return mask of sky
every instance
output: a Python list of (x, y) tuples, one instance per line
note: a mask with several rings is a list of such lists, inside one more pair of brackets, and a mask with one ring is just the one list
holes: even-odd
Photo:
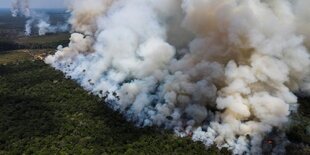
[[(30, 7), (33, 8), (64, 8), (64, 0), (29, 0), (30, 2)], [(11, 0), (0, 0), (0, 8), (10, 8), (11, 6)]]

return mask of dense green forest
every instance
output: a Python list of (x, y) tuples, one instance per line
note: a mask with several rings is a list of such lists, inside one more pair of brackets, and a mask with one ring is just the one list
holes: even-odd
[[(48, 66), (41, 61), (27, 60), (26, 61), (16, 62), (0, 66), (0, 154), (79, 154), (231, 154), (225, 149), (220, 151), (215, 147), (206, 149), (202, 143), (190, 141), (190, 138), (183, 138), (175, 137), (171, 131), (155, 128), (136, 128), (132, 122), (128, 122), (118, 113), (108, 108), (100, 98), (84, 90), (73, 80), (66, 79), (62, 73)], [(300, 103), (299, 112), (294, 114), (292, 118), (293, 122), (287, 133), (289, 140), (295, 143), (287, 147), (287, 154), (310, 154), (310, 148), (304, 145), (310, 145), (309, 129), (310, 115), (309, 98), (304, 97), (300, 97)]]
[(66, 45), (69, 43), (68, 36), (69, 38), (69, 34), (63, 33), (65, 34), (50, 34), (43, 36), (28, 36), (15, 39), (1, 39), (0, 37), (0, 51), (14, 50), (21, 49), (47, 49), (54, 48), (54, 49), (59, 45)]
[(174, 137), (171, 132), (153, 128), (136, 128), (133, 123), (128, 122), (117, 112), (115, 112), (106, 106), (99, 97), (90, 94), (84, 90), (74, 81), (65, 79), (63, 74), (46, 65), (41, 61), (26, 61), (20, 63), (4, 65), (0, 66), (0, 154), (74, 154), (180, 154), (229, 154), (227, 150), (220, 151), (214, 147), (206, 149), (202, 143), (194, 142), (187, 138)]

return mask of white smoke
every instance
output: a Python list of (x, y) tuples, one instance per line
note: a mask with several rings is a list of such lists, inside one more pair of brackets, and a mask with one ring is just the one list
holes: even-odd
[(20, 13), (25, 16), (28, 17), (30, 16), (29, 1), (30, 0), (11, 0), (12, 7), (11, 12), (12, 12), (12, 16), (15, 17)]
[[(227, 147), (232, 150), (234, 154), (262, 154), (261, 146), (263, 138), (275, 128), (282, 129), (288, 121), (290, 113), (296, 109), (297, 99), (293, 92), (301, 90), (309, 90), (310, 59), (308, 51), (309, 47), (309, 18), (310, 14), (306, 6), (307, 0), (130, 0), (71, 0), (68, 4), (72, 14), (70, 21), (73, 31), (77, 32), (71, 35), (69, 46), (58, 50), (55, 54), (46, 58), (45, 62), (62, 71), (77, 81), (86, 89), (104, 98), (111, 107), (127, 116), (128, 120), (134, 121), (140, 126), (160, 126), (174, 130), (177, 136), (192, 136), (193, 141), (201, 141), (207, 146), (215, 144), (219, 147)], [(276, 147), (275, 151), (282, 147)]]
[(38, 34), (40, 35), (44, 35), (47, 33), (66, 32), (70, 29), (70, 28), (69, 24), (63, 24), (51, 25), (50, 21), (50, 17), (46, 14), (37, 12), (32, 10), (33, 11), (30, 11), (29, 4), (29, 0), (11, 0), (12, 7), (11, 12), (12, 12), (12, 16), (15, 17), (19, 14), (20, 14), (28, 18), (25, 25), (25, 35), (28, 36), (32, 34), (32, 30), (34, 25), (38, 30)]
[(25, 30), (25, 35), (29, 36), (30, 35), (32, 34), (32, 29), (35, 28), (38, 30), (38, 35), (45, 35), (46, 33), (50, 33), (65, 32), (69, 31), (70, 27), (68, 23), (62, 24), (59, 23), (55, 25), (52, 25), (50, 21), (50, 17), (46, 14), (45, 13), (41, 13), (34, 11), (32, 11), (32, 16), (26, 21)]
[[(293, 1), (295, 5), (294, 10), (295, 14), (297, 14), (296, 20), (297, 26), (297, 33), (305, 37), (304, 38), (305, 44), (308, 49), (310, 49), (310, 27), (309, 29), (310, 21), (310, 9), (307, 9), (307, 6), (310, 6), (310, 1), (306, 0), (295, 0)], [(310, 95), (310, 76), (309, 76), (304, 80), (304, 84), (300, 86), (302, 90), (309, 95)]]
[(32, 19), (30, 19), (26, 21), (25, 30), (25, 35), (27, 36), (31, 35), (32, 31), (32, 23), (35, 21)]
[(40, 23), (38, 25), (39, 30), (38, 34), (41, 35), (45, 35), (47, 33), (54, 33), (63, 32), (67, 32), (71, 29), (70, 28), (69, 24), (59, 24), (59, 23), (55, 25), (52, 25), (48, 23), (45, 21), (40, 21)]

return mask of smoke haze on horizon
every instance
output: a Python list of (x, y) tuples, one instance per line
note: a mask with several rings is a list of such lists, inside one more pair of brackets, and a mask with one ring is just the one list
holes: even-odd
[[(64, 1), (65, 0), (29, 0), (30, 6), (30, 8), (65, 8)], [(11, 8), (11, 0), (0, 0), (0, 8)]]
[[(25, 24), (25, 35), (28, 36), (32, 34), (32, 29), (34, 26), (38, 28), (38, 35), (44, 35), (47, 33), (65, 32), (69, 31), (70, 26), (69, 25), (66, 20), (65, 23), (58, 23), (55, 25), (51, 25), (50, 23), (50, 19), (49, 15), (43, 12), (37, 11), (33, 9), (30, 8), (32, 8), (31, 6), (32, 4), (30, 0), (10, 0), (11, 4), (11, 13), (13, 17), (22, 16), (24, 16), (27, 20)], [(64, 18), (66, 18), (65, 15)]]

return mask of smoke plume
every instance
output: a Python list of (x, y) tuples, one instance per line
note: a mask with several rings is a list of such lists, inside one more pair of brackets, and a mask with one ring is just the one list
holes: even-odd
[(11, 0), (12, 7), (11, 12), (12, 12), (12, 16), (15, 17), (19, 15), (19, 14), (26, 17), (28, 20), (26, 21), (25, 28), (25, 35), (29, 36), (30, 34), (31, 36), (33, 27), (36, 27), (34, 28), (38, 29), (38, 35), (44, 35), (47, 33), (66, 32), (70, 29), (70, 28), (69, 24), (63, 24), (51, 25), (50, 22), (50, 18), (47, 14), (34, 11), (30, 11), (29, 4), (29, 0)]
[(25, 29), (25, 35), (28, 36), (32, 34), (32, 29), (34, 28), (38, 30), (37, 34), (41, 36), (41, 35), (45, 35), (46, 33), (50, 33), (65, 32), (69, 31), (70, 27), (68, 23), (62, 24), (59, 23), (55, 25), (52, 25), (50, 21), (50, 17), (46, 14), (45, 13), (41, 13), (34, 11), (32, 11), (31, 16), (26, 22)]
[(58, 50), (55, 54), (46, 58), (45, 62), (62, 71), (68, 76), (76, 80), (86, 89), (102, 97), (112, 108), (121, 112), (131, 121), (135, 121), (138, 126), (158, 126), (174, 130), (177, 136), (192, 136), (193, 141), (201, 141), (207, 146), (215, 144), (220, 148), (227, 147), (235, 154), (258, 154), (262, 153), (261, 147), (264, 137), (274, 129), (283, 130), (288, 123), (289, 115), (298, 108), (297, 99), (293, 92), (309, 90), (310, 82), (309, 69), (310, 65), (309, 50), (310, 37), (308, 0), (82, 0), (71, 0), (67, 5), (72, 14), (69, 22), (72, 26), (72, 33), (69, 46)]
[(12, 12), (12, 16), (15, 17), (20, 13), (25, 16), (28, 17), (30, 16), (29, 1), (30, 0), (11, 0), (12, 7), (11, 12)]

